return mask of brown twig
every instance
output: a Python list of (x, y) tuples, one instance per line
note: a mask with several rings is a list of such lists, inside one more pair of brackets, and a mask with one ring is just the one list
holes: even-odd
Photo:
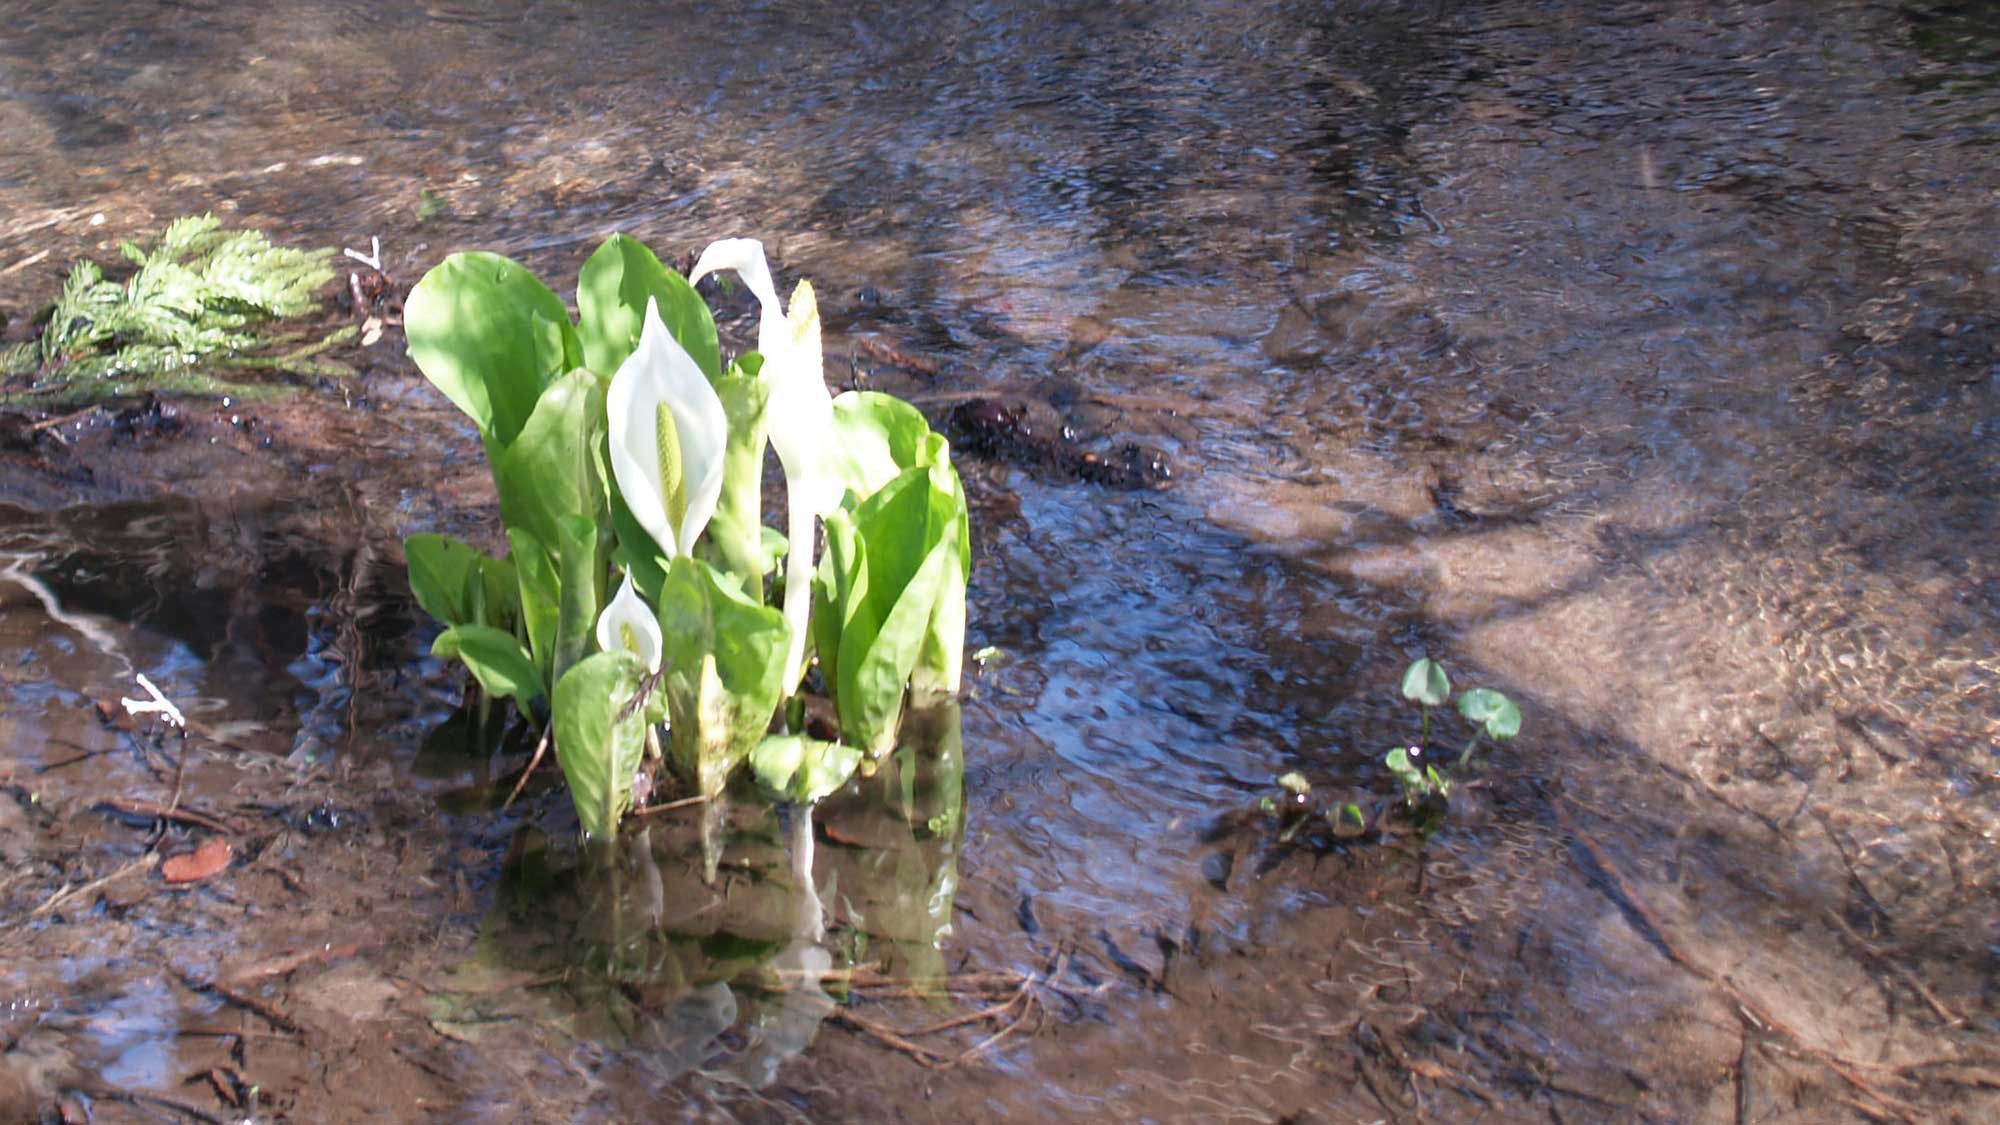
[(930, 1066), (939, 1066), (951, 1061), (949, 1056), (913, 1042), (892, 1031), (855, 1014), (850, 1009), (840, 1008), (833, 1013), (832, 1018), (910, 1055), (918, 1061)]
[(79, 886), (60, 889), (41, 904), (28, 913), (13, 920), (8, 925), (29, 920), (51, 911), (72, 898), (98, 889), (128, 874), (157, 865), (161, 859), (156, 852), (149, 850), (145, 854), (105, 876)]
[(352, 956), (362, 948), (361, 943), (350, 943), (339, 946), (329, 945), (263, 961), (232, 975), (228, 980), (231, 985), (240, 986), (273, 976), (285, 976), (308, 964), (321, 960), (330, 960)]
[(1018, 1030), (1036, 1009), (1036, 1005), (1031, 1000), (1016, 1019), (991, 1036), (963, 1052), (944, 1066), (943, 1069), (952, 1069), (968, 1062), (997, 1046), (1001, 1042)]
[(77, 420), (95, 412), (101, 408), (97, 403), (77, 411), (59, 416), (42, 420), (32, 424), (29, 428), (33, 433), (61, 427), (69, 422)]
[(634, 811), (630, 815), (636, 818), (693, 806), (704, 803), (709, 799), (705, 796), (699, 795), (654, 805)]
[(202, 982), (183, 974), (182, 981), (191, 990), (199, 992), (210, 992), (231, 1004), (244, 1009), (260, 1017), (277, 1029), (296, 1035), (304, 1035), (303, 1029), (283, 1013), (262, 1001), (238, 991), (219, 981)]
[(1035, 982), (1035, 977), (1029, 976), (1023, 980), (1017, 991), (1011, 996), (1000, 1003), (942, 1021), (907, 1033), (912, 1037), (921, 1037), (998, 1017), (1028, 995), (1029, 990)]
[(228, 834), (240, 831), (243, 827), (196, 811), (139, 799), (112, 796), (99, 799), (92, 807), (109, 807), (117, 811), (137, 816), (147, 816), (189, 824)]
[(548, 751), (552, 736), (552, 728), (545, 728), (528, 765), (523, 771), (502, 807), (503, 812), (507, 810), (517, 798), (532, 774), (540, 764)]
[(1855, 943), (1866, 957), (1901, 978), (1933, 1011), (1949, 1027), (1962, 1027), (1966, 1019), (1940, 1001), (1914, 972), (1905, 966), (1894, 962), (1885, 954), (1871, 945), (1834, 911), (1828, 910), (1827, 915), (1839, 929)]

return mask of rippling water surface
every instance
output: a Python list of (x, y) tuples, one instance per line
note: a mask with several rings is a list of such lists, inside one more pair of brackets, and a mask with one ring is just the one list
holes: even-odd
[[(664, 5), (663, 3), (0, 5), (0, 309), (24, 318), (74, 258), (204, 208), (309, 245), (383, 241), (389, 269), (412, 277), (452, 249), (497, 248), (562, 279), (613, 229), (680, 256), (725, 233), (763, 237), (783, 282), (810, 276), (829, 318), (833, 376), (891, 378), (882, 347), (927, 361), (917, 397), (987, 390), (1054, 401), (1089, 443), (1144, 441), (1172, 458), (1170, 488), (1126, 493), (983, 463), (970, 644), (1004, 654), (973, 678), (963, 717), (968, 807), (951, 962), (1032, 969), (1065, 954), (1106, 987), (1006, 1047), (992, 1065), (934, 1074), (868, 1040), (829, 1030), (765, 1103), (706, 1102), (748, 1116), (1046, 1116), (1764, 1120), (1992, 1114), (1995, 1014), (2000, 465), (2000, 23), (1983, 4), (1742, 3)], [(1423, 652), (1524, 702), (1524, 736), (1492, 759), (1504, 779), (1425, 848), (1276, 852), (1230, 820), (1292, 768), (1327, 786), (1389, 792), (1379, 754), (1412, 732), (1394, 691), (1404, 663)], [(277, 587), (266, 664), (306, 660), (331, 590)], [(678, 1085), (588, 1083), (551, 1115), (710, 1097)], [(61, 737), (64, 722), (11, 683), (3, 717), (21, 739)], [(466, 1104), (519, 1104), (512, 1063), (490, 1058)], [(340, 681), (303, 673), (295, 697), (322, 719)], [(407, 381), (388, 341), (369, 380)], [(41, 602), (9, 599), (0, 609), (34, 628)], [(399, 532), (448, 518), (412, 501)]]

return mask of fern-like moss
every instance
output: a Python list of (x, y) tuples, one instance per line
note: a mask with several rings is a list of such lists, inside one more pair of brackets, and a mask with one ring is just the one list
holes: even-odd
[(0, 355), (0, 373), (34, 375), (36, 397), (89, 380), (164, 389), (202, 383), (187, 377), (190, 368), (206, 365), (244, 366), (243, 354), (275, 341), (266, 331), (273, 322), (310, 313), (318, 306), (314, 293), (333, 279), (332, 249), (304, 250), (273, 246), (260, 231), (225, 232), (213, 214), (178, 218), (150, 248), (124, 241), (120, 248), (137, 270), (123, 282), (109, 280), (95, 262), (79, 262), (68, 277), (39, 339)]

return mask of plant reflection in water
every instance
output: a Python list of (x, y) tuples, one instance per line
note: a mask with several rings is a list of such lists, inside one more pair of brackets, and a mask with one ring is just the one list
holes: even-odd
[(572, 843), (569, 834), (522, 829), (472, 954), (429, 1000), (431, 1021), (444, 1034), (475, 1041), (506, 1023), (523, 1022), (639, 1058), (664, 1082), (698, 1068), (718, 1080), (759, 1088), (772, 1082), (783, 1062), (802, 1053), (845, 995), (847, 978), (857, 971), (896, 976), (919, 988), (942, 978), (964, 829), (964, 767), (958, 703), (952, 700), (909, 715), (898, 750), (815, 806), (775, 809), (760, 800), (730, 803), (719, 879), (704, 884), (699, 819), (691, 810), (654, 819), (608, 843)]

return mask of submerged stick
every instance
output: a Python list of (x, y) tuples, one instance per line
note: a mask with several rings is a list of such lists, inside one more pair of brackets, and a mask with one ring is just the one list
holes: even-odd
[(552, 727), (545, 728), (528, 765), (524, 768), (511, 792), (502, 806), (502, 812), (510, 808), (525, 786), (529, 778), (542, 762), (549, 748), (552, 736)]

